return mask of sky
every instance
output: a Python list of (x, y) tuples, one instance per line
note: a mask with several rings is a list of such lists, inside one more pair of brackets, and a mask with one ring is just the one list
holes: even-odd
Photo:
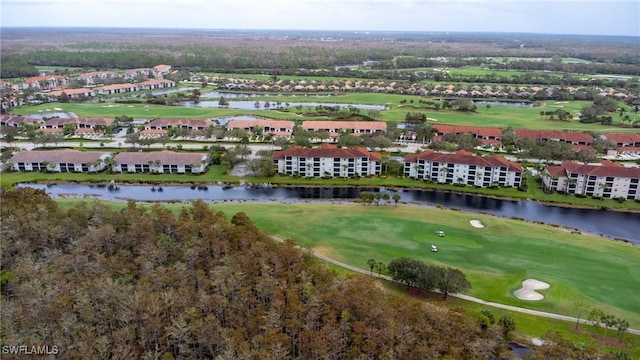
[(116, 27), (161, 28), (325, 30), (382, 31), (516, 32), (525, 33), (640, 36), (640, 0), (385, 0), (0, 0), (1, 27)]

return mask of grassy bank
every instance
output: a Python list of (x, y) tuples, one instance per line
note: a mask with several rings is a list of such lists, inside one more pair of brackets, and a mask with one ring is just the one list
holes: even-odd
[[(473, 288), (468, 294), (487, 300), (572, 316), (578, 315), (572, 303), (580, 300), (628, 320), (635, 328), (640, 327), (640, 304), (634, 300), (640, 278), (640, 269), (637, 265), (640, 258), (640, 248), (588, 235), (571, 234), (555, 228), (485, 215), (464, 213), (439, 209), (405, 206), (320, 205), (246, 204), (217, 204), (213, 207), (230, 215), (239, 211), (245, 211), (260, 228), (271, 234), (295, 240), (300, 245), (355, 266), (367, 268), (366, 262), (370, 257), (386, 263), (397, 257), (410, 256), (432, 264), (461, 268), (471, 280)], [(527, 277), (551, 283), (551, 288), (543, 292), (546, 299), (537, 303), (520, 300), (511, 295)], [(469, 223), (470, 219), (479, 219), (487, 226), (482, 229), (472, 228)], [(437, 254), (429, 251), (430, 244), (436, 244), (440, 250)], [(438, 229), (447, 233), (443, 239), (434, 235)]]
[(528, 180), (529, 186), (525, 192), (512, 188), (500, 188), (492, 189), (488, 188), (462, 187), (446, 184), (439, 184), (419, 181), (407, 178), (387, 177), (377, 177), (354, 179), (335, 178), (331, 179), (309, 179), (286, 176), (260, 177), (239, 177), (227, 175), (224, 167), (220, 165), (215, 165), (210, 167), (206, 173), (201, 175), (179, 174), (159, 174), (125, 173), (111, 174), (107, 172), (93, 174), (75, 173), (10, 172), (3, 172), (0, 180), (0, 184), (4, 189), (19, 183), (62, 183), (66, 182), (85, 183), (104, 183), (112, 181), (120, 184), (135, 183), (157, 184), (166, 183), (180, 184), (225, 182), (237, 184), (241, 181), (253, 183), (266, 183), (285, 186), (314, 186), (321, 187), (326, 186), (381, 187), (401, 189), (417, 189), (461, 192), (499, 198), (518, 199), (531, 199), (554, 205), (589, 208), (602, 208), (621, 211), (640, 212), (640, 203), (632, 200), (627, 200), (621, 203), (613, 200), (598, 200), (590, 198), (580, 198), (555, 193), (551, 194), (545, 193), (530, 175)]

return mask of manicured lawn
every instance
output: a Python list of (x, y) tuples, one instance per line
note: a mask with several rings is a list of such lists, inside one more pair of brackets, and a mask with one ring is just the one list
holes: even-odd
[[(613, 347), (611, 343), (616, 337), (615, 329), (608, 329), (607, 334), (608, 342), (601, 341), (603, 333), (602, 327), (597, 329), (590, 325), (581, 324), (575, 330), (575, 322), (570, 322), (542, 317), (488, 306), (456, 298), (450, 298), (446, 301), (438, 294), (419, 295), (440, 306), (444, 306), (451, 309), (462, 308), (471, 313), (477, 314), (484, 310), (488, 310), (494, 314), (496, 321), (502, 316), (511, 316), (516, 324), (516, 329), (513, 335), (517, 342), (519, 335), (525, 336), (527, 342), (533, 337), (541, 338), (551, 332), (557, 332), (574, 344), (581, 343), (600, 348), (601, 353), (605, 354), (620, 351), (628, 352), (632, 359), (640, 358), (640, 336), (629, 334), (623, 335), (623, 342), (613, 341)], [(390, 292), (401, 297), (410, 296), (418, 296), (415, 294), (411, 295), (406, 291), (404, 286), (384, 280), (380, 280), (382, 286)]]
[[(217, 204), (213, 207), (230, 215), (239, 211), (245, 211), (260, 228), (269, 233), (294, 240), (300, 245), (361, 268), (367, 268), (366, 260), (372, 258), (388, 263), (394, 258), (409, 256), (434, 264), (458, 267), (465, 272), (473, 285), (468, 294), (487, 300), (573, 316), (577, 315), (572, 303), (582, 300), (607, 312), (628, 320), (634, 328), (640, 327), (640, 303), (635, 301), (640, 280), (640, 248), (588, 235), (570, 234), (562, 230), (519, 221), (477, 214), (471, 214), (431, 208), (407, 206), (318, 205), (248, 204)], [(526, 278), (533, 278), (550, 283), (552, 288), (544, 291), (545, 300), (538, 302), (519, 301), (512, 294)], [(469, 226), (470, 219), (480, 219), (486, 226), (483, 230)], [(431, 244), (437, 245), (440, 251), (434, 254), (428, 250)], [(447, 237), (441, 238), (434, 235), (437, 230), (445, 231)]]
[[(516, 128), (567, 130), (592, 131), (628, 131), (637, 132), (637, 129), (620, 129), (613, 126), (605, 127), (599, 124), (583, 124), (576, 121), (552, 121), (540, 116), (540, 111), (554, 111), (561, 108), (576, 116), (582, 108), (592, 103), (581, 101), (561, 102), (549, 101), (541, 102), (536, 107), (517, 107), (501, 105), (493, 105), (488, 109), (483, 105), (479, 105), (477, 111), (472, 113), (449, 110), (419, 109), (419, 96), (389, 94), (349, 93), (335, 96), (315, 97), (304, 98), (291, 96), (287, 97), (260, 96), (251, 99), (258, 101), (298, 102), (302, 101), (324, 103), (362, 104), (377, 105), (388, 105), (389, 109), (380, 112), (379, 120), (398, 122), (402, 122), (408, 112), (424, 112), (433, 124), (440, 123), (463, 125), (484, 126), (505, 128), (510, 126)], [(158, 118), (210, 118), (243, 115), (247, 114), (277, 119), (301, 120), (328, 119), (324, 116), (305, 115), (307, 107), (303, 107), (301, 111), (292, 106), (286, 111), (273, 109), (269, 110), (250, 110), (215, 108), (193, 108), (138, 104), (92, 103), (56, 103), (33, 106), (22, 106), (11, 110), (16, 115), (43, 114), (56, 108), (64, 112), (71, 112), (84, 117), (101, 117), (114, 118), (121, 115), (151, 120)], [(613, 114), (614, 125), (620, 122), (620, 116)], [(405, 99), (407, 104), (400, 104)], [(366, 110), (361, 114), (368, 114)]]

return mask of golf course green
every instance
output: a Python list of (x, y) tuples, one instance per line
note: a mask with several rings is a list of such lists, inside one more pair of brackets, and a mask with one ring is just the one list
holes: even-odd
[[(400, 205), (365, 206), (356, 204), (253, 204), (225, 203), (212, 205), (215, 210), (222, 211), (229, 216), (240, 211), (246, 212), (259, 228), (270, 234), (293, 240), (299, 245), (357, 267), (368, 269), (367, 262), (370, 257), (388, 264), (394, 258), (407, 256), (435, 265), (457, 267), (466, 274), (472, 285), (467, 294), (486, 300), (571, 316), (579, 315), (573, 303), (582, 301), (605, 312), (627, 320), (633, 329), (640, 327), (640, 303), (636, 300), (640, 285), (640, 248), (627, 244), (585, 234), (572, 234), (562, 229), (498, 217), (434, 208)], [(549, 289), (539, 291), (545, 298), (539, 301), (520, 300), (513, 295), (523, 281), (530, 278), (549, 283)], [(478, 220), (486, 227), (478, 228), (471, 226), (470, 220)], [(435, 231), (444, 231), (445, 237), (438, 237)], [(438, 252), (429, 251), (432, 244), (437, 246)]]

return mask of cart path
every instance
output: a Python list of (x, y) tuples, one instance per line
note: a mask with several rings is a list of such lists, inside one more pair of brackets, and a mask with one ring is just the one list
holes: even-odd
[[(571, 322), (575, 322), (579, 319), (573, 317), (524, 308), (498, 303), (488, 301), (462, 294), (450, 294), (449, 296), (455, 297), (460, 299), (477, 303), (492, 307), (543, 317)], [(339, 261), (306, 248), (296, 245), (297, 248), (318, 258), (333, 264), (352, 271), (369, 276), (371, 276), (371, 272), (368, 270), (356, 267)], [(625, 332), (636, 335), (640, 335), (640, 330), (630, 328)], [(277, 236), (269, 235), (273, 240), (280, 242), (285, 242), (285, 240)], [(381, 275), (377, 277), (387, 280), (392, 281), (394, 280), (389, 276)], [(584, 319), (580, 319), (580, 323), (587, 324), (592, 324), (591, 321)]]

